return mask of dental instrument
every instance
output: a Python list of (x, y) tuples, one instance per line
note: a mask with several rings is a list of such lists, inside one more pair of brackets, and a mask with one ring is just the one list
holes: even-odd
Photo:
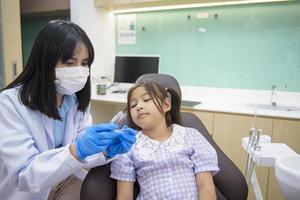
[(257, 112), (257, 108), (255, 108), (254, 113), (254, 117), (252, 127), (250, 129), (250, 134), (247, 147), (246, 149), (247, 153), (245, 169), (245, 177), (248, 184), (250, 178), (249, 177), (249, 171), (251, 166), (251, 162), (252, 160), (251, 155), (252, 149), (256, 139), (256, 135), (257, 131), (256, 126)]
[(246, 159), (245, 163), (246, 161), (245, 168), (245, 175), (246, 177), (249, 169), (249, 165), (250, 159), (249, 160), (250, 149), (253, 139), (255, 132), (255, 128), (253, 127), (251, 128), (250, 129), (250, 134), (247, 144), (247, 148), (246, 150), (247, 154)]
[(250, 161), (250, 162), (247, 174), (248, 177), (247, 178), (248, 182), (250, 182), (254, 168), (255, 163), (253, 159), (253, 152), (255, 151), (259, 151), (261, 148), (260, 140), (262, 131), (261, 129), (257, 129), (255, 132), (255, 137), (252, 148), (251, 147), (250, 157), (249, 155)]
[(126, 115), (123, 111), (120, 111), (109, 121), (115, 123), (119, 125), (119, 124), (121, 121)]

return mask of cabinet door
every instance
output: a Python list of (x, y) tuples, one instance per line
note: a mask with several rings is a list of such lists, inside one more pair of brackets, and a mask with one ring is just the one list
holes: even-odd
[(19, 0), (0, 0), (1, 16), (1, 44), (2, 42), (1, 49), (1, 60), (3, 65), (1, 67), (2, 84), (4, 86), (11, 82), (23, 69), (22, 56), (21, 34), (20, 15), (20, 7)]
[[(274, 122), (273, 135), (272, 142), (281, 143), (285, 143), (297, 153), (300, 154), (300, 120), (291, 120), (275, 119)], [(269, 184), (268, 197), (269, 200), (284, 200), (284, 198), (280, 192), (276, 179), (274, 171), (274, 167), (270, 172)]]
[[(230, 114), (214, 113), (213, 134), (213, 138), (219, 146), (224, 152), (239, 168), (243, 172), (245, 171), (245, 167), (246, 155), (245, 151), (242, 147), (242, 138), (249, 136), (249, 130), (253, 124), (253, 116), (238, 115)], [(256, 172), (263, 195), (265, 200), (267, 194), (268, 172), (268, 168), (256, 167)], [(261, 128), (263, 133), (271, 136), (272, 132), (272, 126), (273, 120), (266, 118), (260, 118), (260, 117), (256, 119), (256, 127)], [(255, 196), (251, 186), (249, 186), (249, 199), (255, 199)]]
[(207, 129), (211, 136), (213, 133), (213, 114), (212, 112), (198, 111), (186, 109), (182, 109), (182, 112), (190, 112), (196, 115), (203, 123)]
[(3, 42), (2, 40), (3, 36), (2, 31), (3, 33), (2, 28), (2, 11), (1, 4), (2, 4), (0, 1), (0, 53), (1, 51), (0, 56), (0, 89), (4, 87), (4, 71), (3, 56)]
[(119, 111), (123, 111), (126, 106), (125, 104), (119, 103), (111, 103), (107, 102), (91, 101), (91, 113), (93, 121), (93, 124), (109, 122)]

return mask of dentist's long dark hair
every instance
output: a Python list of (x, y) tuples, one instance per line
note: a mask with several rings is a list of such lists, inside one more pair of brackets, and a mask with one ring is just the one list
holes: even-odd
[[(57, 94), (55, 84), (55, 67), (59, 60), (66, 61), (73, 57), (76, 49), (80, 43), (84, 44), (88, 50), (88, 66), (90, 67), (94, 59), (94, 50), (92, 44), (84, 31), (77, 25), (71, 22), (60, 20), (51, 21), (44, 27), (41, 30), (38, 34), (33, 45), (32, 50), (27, 63), (22, 73), (11, 83), (5, 88), (3, 90), (15, 87), (20, 86), (20, 93), (19, 98), (22, 103), (33, 110), (37, 110), (51, 118), (57, 119), (61, 119), (61, 118), (57, 109), (56, 96)], [(84, 112), (90, 103), (91, 93), (90, 78), (89, 76), (87, 82), (83, 89), (77, 92), (76, 94), (79, 105), (78, 106), (78, 110)]]
[(141, 130), (141, 128), (136, 125), (133, 120), (130, 111), (130, 101), (133, 91), (139, 87), (144, 87), (147, 92), (153, 100), (155, 105), (160, 112), (163, 113), (162, 102), (168, 97), (171, 101), (171, 109), (165, 114), (166, 124), (168, 127), (173, 124), (177, 124), (182, 125), (182, 121), (180, 111), (181, 101), (180, 97), (176, 91), (174, 89), (170, 88), (165, 88), (153, 81), (140, 81), (142, 82), (135, 83), (132, 87), (128, 92), (127, 99), (127, 112), (129, 124), (130, 126), (135, 128), (139, 130)]

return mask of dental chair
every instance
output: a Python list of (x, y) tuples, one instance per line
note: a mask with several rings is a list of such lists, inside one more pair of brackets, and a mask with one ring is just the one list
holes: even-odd
[[(244, 177), (240, 170), (238, 168), (217, 145), (214, 141), (206, 128), (199, 118), (192, 113), (186, 112), (181, 112), (183, 126), (195, 128), (201, 133), (216, 150), (218, 157), (218, 163), (220, 170), (213, 178), (216, 192), (218, 200), (246, 200), (248, 195), (248, 187)], [(112, 200), (116, 198), (116, 180), (110, 178), (110, 164), (97, 167), (90, 170), (82, 184), (81, 193), (81, 200), (97, 200), (95, 199)], [(181, 98), (181, 92), (179, 84), (175, 78), (166, 74), (145, 74), (140, 77), (137, 82), (148, 80), (157, 82), (166, 88), (171, 88), (175, 89)], [(127, 124), (127, 118), (125, 114), (117, 121), (120, 126)], [(138, 182), (136, 181), (134, 185), (134, 196), (137, 197), (139, 190)]]

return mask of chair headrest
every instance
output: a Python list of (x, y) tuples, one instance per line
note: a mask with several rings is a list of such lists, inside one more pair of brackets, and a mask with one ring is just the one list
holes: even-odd
[[(136, 81), (137, 83), (145, 81), (152, 81), (157, 83), (166, 88), (171, 88), (175, 90), (178, 94), (181, 101), (181, 90), (179, 84), (176, 79), (172, 76), (167, 74), (163, 74), (149, 73), (150, 74), (145, 74), (139, 77), (137, 81)], [(113, 119), (114, 119), (113, 121), (119, 125), (121, 127), (123, 127), (126, 123), (128, 126), (128, 119), (126, 111), (123, 114), (122, 112), (119, 116), (119, 112)]]
[(178, 81), (172, 76), (168, 74), (164, 74), (148, 73), (150, 74), (145, 74), (139, 77), (137, 81), (136, 82), (148, 81), (152, 81), (157, 83), (166, 88), (171, 88), (175, 90), (178, 94), (181, 101), (181, 90)]

